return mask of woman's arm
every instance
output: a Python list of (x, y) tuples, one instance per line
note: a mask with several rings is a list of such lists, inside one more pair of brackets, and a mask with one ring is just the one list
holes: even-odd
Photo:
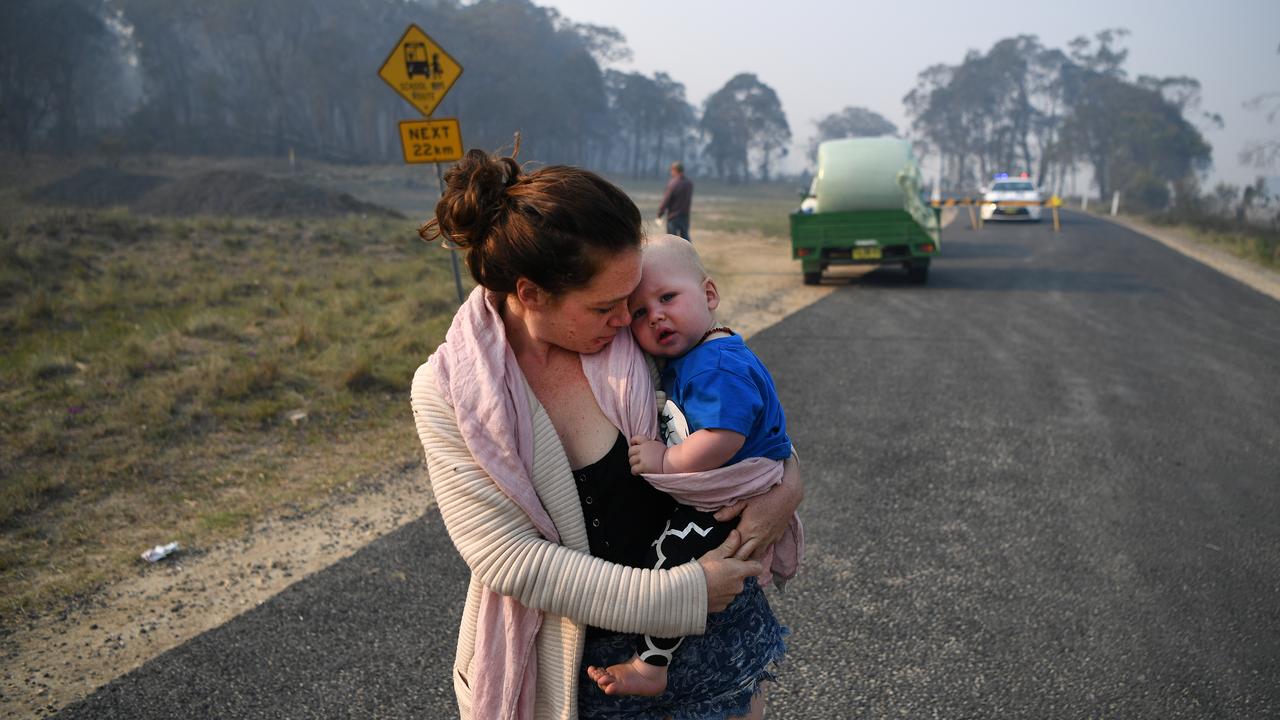
[(516, 598), (524, 605), (560, 614), (580, 622), (625, 632), (639, 632), (667, 636), (702, 633), (710, 602), (719, 603), (726, 577), (732, 574), (751, 575), (751, 565), (726, 559), (711, 563), (690, 563), (664, 571), (630, 568), (605, 561), (546, 540), (536, 530), (527, 515), (508, 499), (473, 458), (460, 437), (452, 408), (440, 397), (430, 377), (422, 384), (415, 378), (413, 405), (418, 432), (423, 444), (435, 499), (455, 547), (479, 580), (496, 592)]
[(803, 485), (800, 476), (797, 457), (794, 453), (784, 463), (783, 479), (781, 483), (763, 494), (721, 509), (715, 513), (716, 519), (723, 522), (741, 515), (738, 529), (744, 539), (734, 556), (740, 559), (758, 558), (781, 537), (789, 525), (804, 496)]

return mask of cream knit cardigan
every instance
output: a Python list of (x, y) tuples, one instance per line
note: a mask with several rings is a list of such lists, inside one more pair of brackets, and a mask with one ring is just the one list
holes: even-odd
[(530, 518), (503, 494), (476, 462), (461, 439), (453, 409), (441, 396), (432, 373), (424, 363), (415, 374), (410, 395), (416, 426), (423, 445), (435, 500), (452, 541), (471, 571), (453, 670), (453, 679), (462, 720), (472, 720), (469, 680), (478, 669), (472, 667), (480, 592), (483, 585), (546, 613), (536, 640), (537, 673), (534, 716), (539, 720), (576, 720), (578, 677), (587, 625), (666, 637), (703, 633), (708, 612), (705, 576), (696, 561), (665, 571), (630, 568), (591, 557), (579, 499), (565, 452), (544, 408), (528, 393), (534, 416), (534, 485), (559, 534), (562, 545), (549, 542), (536, 531)]

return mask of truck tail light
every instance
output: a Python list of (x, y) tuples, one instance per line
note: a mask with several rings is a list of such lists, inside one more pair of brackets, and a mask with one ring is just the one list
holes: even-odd
[(936, 249), (935, 245), (931, 243), (917, 245), (918, 251), (924, 253), (934, 253)]
[(797, 257), (805, 257), (810, 255), (812, 251), (810, 248), (798, 248), (796, 252)]

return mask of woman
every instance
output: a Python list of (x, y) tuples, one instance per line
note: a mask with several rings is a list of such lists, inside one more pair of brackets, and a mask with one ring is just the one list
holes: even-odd
[[(443, 344), (414, 377), (412, 403), (438, 506), (453, 541), (472, 572), (454, 667), (454, 681), (462, 718), (722, 717), (764, 715), (759, 686), (781, 654), (781, 629), (752, 578), (763, 568), (748, 556), (764, 549), (782, 534), (802, 496), (793, 463), (781, 486), (721, 513), (722, 520), (741, 514), (739, 529), (720, 548), (678, 568), (658, 571), (630, 567), (661, 528), (672, 501), (629, 472), (626, 437), (656, 433), (656, 403), (644, 358), (629, 337), (627, 298), (640, 281), (641, 214), (625, 194), (596, 175), (576, 168), (550, 166), (525, 176), (514, 160), (473, 150), (446, 177), (448, 188), (422, 233), (427, 240), (442, 236), (466, 251), (469, 269), (479, 286), (460, 309)], [(612, 664), (611, 653), (630, 653), (631, 641), (619, 632), (693, 636), (682, 651), (696, 658), (659, 698), (607, 698), (585, 674), (586, 664)]]

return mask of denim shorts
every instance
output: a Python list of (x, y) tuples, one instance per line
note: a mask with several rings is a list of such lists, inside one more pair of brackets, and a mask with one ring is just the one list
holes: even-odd
[(608, 696), (586, 674), (587, 665), (605, 667), (626, 661), (635, 653), (637, 636), (633, 634), (616, 634), (588, 638), (579, 675), (579, 720), (661, 720), (669, 716), (675, 720), (718, 720), (748, 713), (753, 695), (759, 690), (760, 682), (775, 679), (770, 669), (782, 660), (785, 650), (783, 638), (790, 632), (778, 622), (755, 578), (745, 582), (744, 590), (724, 611), (709, 615), (705, 634), (686, 636), (668, 669), (668, 689), (658, 697)]

